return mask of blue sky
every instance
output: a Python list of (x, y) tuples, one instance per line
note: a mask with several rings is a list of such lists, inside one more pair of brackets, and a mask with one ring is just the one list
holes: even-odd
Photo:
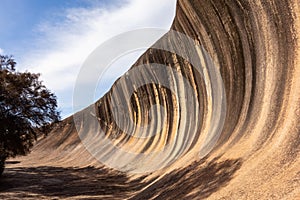
[[(88, 55), (100, 44), (114, 36), (124, 32), (140, 28), (154, 27), (158, 28), (169, 29), (175, 15), (176, 0), (0, 0), (0, 53), (14, 56), (18, 64), (17, 69), (21, 71), (27, 70), (32, 72), (41, 73), (44, 84), (56, 94), (58, 98), (59, 108), (62, 112), (63, 118), (73, 113), (72, 103), (72, 94), (75, 81), (81, 66)], [(120, 61), (106, 74), (105, 81), (98, 87), (96, 97), (97, 99), (101, 96), (109, 89), (113, 82), (127, 70), (142, 53), (142, 50), (128, 55)]]

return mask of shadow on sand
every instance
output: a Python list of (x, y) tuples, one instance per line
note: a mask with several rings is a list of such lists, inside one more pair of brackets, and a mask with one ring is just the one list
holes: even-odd
[(217, 162), (218, 158), (208, 163), (204, 163), (204, 161), (193, 162), (192, 164), (185, 168), (174, 171), (168, 174), (163, 177), (158, 181), (132, 198), (130, 200), (145, 199), (149, 199), (155, 197), (154, 199), (203, 199), (209, 196), (223, 187), (233, 178), (233, 174), (241, 167), (242, 162), (240, 159), (234, 160), (228, 160), (221, 162)]
[(137, 179), (130, 181), (126, 174), (120, 172), (107, 169), (102, 169), (90, 167), (82, 168), (67, 168), (43, 166), (42, 167), (22, 168), (24, 167), (8, 168), (0, 179), (0, 199), (2, 198), (1, 193), (7, 192), (18, 194), (17, 198), (25, 198), (27, 194), (36, 194), (49, 197), (58, 197), (62, 198), (80, 196), (82, 195), (87, 196), (95, 196), (99, 195), (106, 196), (113, 196), (121, 199), (128, 196), (127, 193), (129, 192), (141, 190), (145, 185), (141, 183), (143, 178)]
[(207, 197), (230, 181), (234, 173), (241, 167), (241, 160), (227, 160), (219, 163), (215, 160), (209, 163), (200, 162), (195, 162), (183, 169), (176, 170), (162, 177), (150, 186), (145, 189), (146, 186), (152, 183), (155, 179), (144, 181), (144, 177), (132, 180), (124, 173), (104, 168), (95, 168), (91, 167), (81, 168), (73, 168), (51, 167), (48, 166), (27, 168), (23, 167), (14, 167), (8, 168), (0, 179), (0, 198), (4, 197), (21, 198), (32, 197), (40, 195), (45, 197), (68, 198), (79, 196), (102, 197), (116, 199), (149, 199), (155, 197), (155, 199), (201, 199)]
[(7, 161), (4, 163), (9, 164), (18, 164), (22, 162), (18, 161)]

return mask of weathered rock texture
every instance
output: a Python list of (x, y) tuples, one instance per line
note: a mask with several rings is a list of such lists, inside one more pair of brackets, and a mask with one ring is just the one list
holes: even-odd
[[(164, 107), (167, 115), (162, 132), (152, 137), (140, 139), (133, 136), (139, 131), (128, 128), (126, 133), (118, 128), (111, 114), (111, 92), (108, 93), (95, 104), (100, 124), (109, 139), (120, 148), (137, 153), (145, 154), (160, 150), (177, 138), (179, 134), (183, 134), (196, 129), (189, 148), (182, 153), (180, 149), (184, 143), (178, 140), (168, 158), (174, 159), (166, 167), (149, 174), (130, 175), (130, 169), (128, 175), (131, 181), (122, 179), (118, 182), (117, 172), (113, 170), (103, 170), (101, 164), (88, 153), (80, 141), (71, 116), (57, 126), (49, 137), (39, 141), (29, 156), (21, 159), (20, 167), (56, 166), (57, 168), (94, 166), (100, 170), (93, 170), (89, 173), (105, 173), (100, 180), (108, 181), (106, 186), (99, 183), (95, 175), (95, 184), (89, 185), (94, 192), (79, 193), (66, 188), (66, 193), (52, 192), (33, 189), (22, 189), (23, 193), (38, 194), (40, 198), (56, 196), (66, 198), (82, 198), (86, 195), (95, 197), (145, 199), (155, 198), (162, 199), (300, 199), (300, 193), (300, 37), (300, 2), (296, 0), (281, 1), (277, 0), (258, 0), (254, 1), (234, 0), (179, 0), (175, 19), (171, 29), (186, 34), (205, 49), (219, 68), (224, 83), (226, 95), (226, 106), (225, 123), (217, 143), (211, 152), (203, 158), (199, 157), (199, 150), (202, 144), (201, 135), (207, 125), (211, 111), (209, 107), (211, 97), (207, 96), (206, 86), (201, 75), (184, 59), (171, 53), (153, 48), (148, 50), (136, 63), (133, 68), (141, 64), (158, 63), (171, 67), (184, 76), (189, 82), (200, 106), (181, 104), (176, 97), (184, 95), (185, 89), (175, 76), (167, 75), (169, 81), (174, 82), (177, 94), (155, 84), (149, 84), (138, 89), (131, 99), (131, 117), (136, 124), (150, 124), (149, 107), (157, 103)], [(179, 44), (167, 35), (160, 40), (173, 47)], [(122, 96), (126, 91), (128, 81), (118, 93), (117, 101), (121, 102)], [(104, 153), (114, 157), (111, 149), (107, 148)], [(17, 165), (9, 166), (8, 172), (14, 171)], [(182, 53), (194, 50), (182, 47)], [(150, 131), (156, 131), (155, 127), (150, 127)], [(132, 158), (134, 162), (138, 162), (138, 158)], [(105, 188), (103, 190), (93, 189), (99, 187)], [(112, 178), (117, 182), (109, 182)], [(82, 121), (77, 123), (84, 123), (84, 115)], [(145, 76), (150, 72), (144, 71)], [(73, 187), (71, 180), (69, 187)]]

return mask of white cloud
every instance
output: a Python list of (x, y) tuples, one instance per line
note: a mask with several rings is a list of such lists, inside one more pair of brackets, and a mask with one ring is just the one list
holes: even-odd
[(0, 50), (0, 54), (4, 54), (4, 51), (1, 47)]
[[(72, 90), (78, 73), (82, 64), (87, 57), (95, 48), (108, 39), (123, 32), (146, 27), (153, 27), (169, 29), (173, 20), (175, 13), (175, 8), (176, 0), (129, 0), (116, 6), (104, 7), (76, 8), (66, 9), (64, 13), (59, 13), (66, 19), (60, 22), (52, 23), (45, 21), (38, 26), (38, 30), (41, 36), (37, 40), (33, 50), (29, 49), (27, 54), (22, 57), (26, 58), (22, 60), (19, 66), (27, 66), (27, 70), (41, 73), (46, 86), (56, 93), (59, 99), (61, 108), (71, 106), (72, 98)], [(122, 74), (116, 70), (116, 74), (111, 75), (115, 79)], [(64, 95), (69, 92), (71, 95)], [(129, 68), (131, 63), (127, 63)], [(136, 56), (132, 60), (136, 60)]]

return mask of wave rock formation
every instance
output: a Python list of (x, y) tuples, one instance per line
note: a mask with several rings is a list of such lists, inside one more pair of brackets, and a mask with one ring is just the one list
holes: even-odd
[[(300, 193), (300, 27), (300, 4), (298, 0), (281, 1), (277, 0), (258, 0), (254, 1), (234, 0), (178, 0), (176, 15), (170, 31), (140, 57), (134, 66), (114, 84), (111, 90), (93, 106), (86, 109), (65, 120), (56, 126), (49, 137), (38, 141), (31, 154), (23, 159), (20, 165), (33, 167), (48, 166), (59, 168), (76, 168), (76, 173), (85, 173), (89, 170), (95, 174), (93, 190), (79, 190), (75, 195), (82, 198), (88, 196), (118, 199), (271, 199), (300, 199)], [(75, 197), (63, 193), (55, 192), (40, 195), (48, 196)], [(193, 45), (185, 46), (183, 42), (185, 35), (193, 41)], [(200, 71), (190, 58), (196, 59), (203, 67)], [(102, 129), (104, 133), (101, 140), (97, 140)], [(171, 32), (176, 30), (176, 38)], [(148, 77), (150, 81), (142, 85)], [(151, 67), (153, 63), (157, 64), (156, 68)], [(121, 120), (113, 114), (118, 113)], [(217, 83), (223, 87), (213, 86)], [(161, 46), (168, 47), (164, 51)], [(103, 182), (97, 182), (98, 178)]]

